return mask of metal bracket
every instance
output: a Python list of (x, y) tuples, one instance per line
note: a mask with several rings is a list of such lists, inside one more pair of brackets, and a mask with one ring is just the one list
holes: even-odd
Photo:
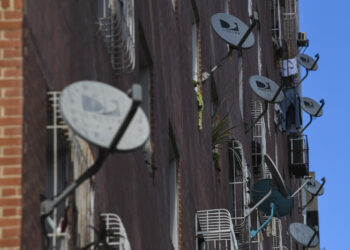
[[(221, 59), (219, 61), (210, 71), (209, 73), (207, 72), (203, 72), (201, 76), (202, 80), (202, 84), (203, 83), (210, 78), (217, 69), (223, 66), (223, 63), (232, 55), (234, 48), (235, 47), (231, 46), (229, 48), (229, 52)], [(244, 34), (237, 46), (239, 51), (240, 49), (241, 51), (241, 47), (244, 43), (252, 31), (254, 27), (255, 27), (259, 20), (258, 13), (255, 11), (252, 16), (249, 17), (253, 20), (252, 24), (251, 24), (248, 29)]]
[(56, 207), (69, 195), (86, 180), (97, 173), (102, 166), (104, 162), (109, 155), (114, 152), (116, 147), (127, 129), (139, 106), (141, 102), (142, 98), (142, 90), (140, 85), (134, 84), (132, 88), (132, 97), (133, 101), (131, 106), (127, 114), (126, 119), (122, 123), (119, 129), (113, 139), (108, 149), (99, 148), (98, 158), (91, 167), (86, 170), (79, 178), (72, 183), (57, 197), (53, 199), (47, 199), (41, 202), (40, 207), (40, 213), (41, 219), (43, 219), (50, 214), (51, 214), (55, 207)]
[(313, 70), (317, 63), (320, 58), (319, 54), (317, 54), (315, 55), (316, 59), (311, 68), (312, 69), (306, 69), (306, 74), (296, 85), (297, 88), (307, 77), (309, 73), (309, 70)]
[(269, 218), (256, 230), (251, 230), (250, 233), (250, 238), (254, 238), (258, 233), (259, 232), (271, 221), (274, 215), (274, 211), (275, 205), (272, 201), (270, 204), (271, 210), (271, 214)]
[[(317, 116), (321, 111), (323, 107), (325, 104), (325, 103), (324, 99), (321, 99), (320, 102), (321, 103), (320, 107), (314, 116), (316, 117), (317, 117)], [(310, 120), (307, 124), (300, 132), (301, 133), (303, 133), (306, 129), (312, 122), (313, 121), (313, 117), (311, 114), (310, 116)]]

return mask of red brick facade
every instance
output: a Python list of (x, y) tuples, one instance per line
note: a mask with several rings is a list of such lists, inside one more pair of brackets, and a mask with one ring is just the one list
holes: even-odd
[(21, 187), (22, 159), (22, 117), (23, 90), (22, 87), (23, 82), (22, 71), (22, 40), (23, 4), (23, 0), (1, 0), (0, 3), (0, 249), (20, 249), (21, 216), (22, 210), (22, 191)]

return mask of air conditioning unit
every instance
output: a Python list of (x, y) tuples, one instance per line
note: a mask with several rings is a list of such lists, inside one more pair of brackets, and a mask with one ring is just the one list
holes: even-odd
[(304, 32), (298, 32), (297, 41), (297, 46), (300, 47), (308, 47), (309, 45), (309, 41), (310, 40), (306, 39), (306, 33)]
[(290, 162), (290, 167), (293, 174), (297, 177), (302, 177), (308, 175), (309, 171), (309, 152), (307, 136), (305, 135), (291, 135), (289, 139)]

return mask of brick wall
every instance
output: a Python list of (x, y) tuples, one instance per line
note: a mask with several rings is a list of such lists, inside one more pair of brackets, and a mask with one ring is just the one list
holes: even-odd
[(23, 0), (0, 0), (0, 249), (20, 249), (20, 244), (22, 193), (21, 187), (22, 145), (22, 104), (23, 100), (22, 85), (22, 40)]

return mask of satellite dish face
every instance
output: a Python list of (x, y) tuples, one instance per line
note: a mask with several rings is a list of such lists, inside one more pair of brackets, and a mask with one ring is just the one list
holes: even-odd
[[(308, 226), (304, 224), (300, 223), (291, 223), (289, 226), (289, 232), (295, 241), (304, 246), (307, 246), (312, 238), (315, 232), (315, 231)], [(314, 239), (312, 241), (309, 247), (316, 247), (319, 243), (319, 239), (317, 235), (316, 235)]]
[[(249, 82), (252, 89), (258, 96), (269, 102), (271, 102), (279, 89), (280, 88), (275, 82), (268, 78), (262, 76), (256, 75), (250, 77)], [(284, 95), (282, 91), (280, 91), (280, 92), (274, 101), (276, 103), (280, 103), (284, 99)]]
[[(311, 180), (306, 180), (309, 182), (304, 186), (305, 190), (314, 195), (316, 195), (317, 193), (317, 192), (321, 186), (321, 182), (320, 184), (317, 180), (313, 179), (309, 179)], [(319, 195), (319, 196), (324, 194), (324, 189), (322, 188), (318, 194)]]
[[(311, 70), (316, 71), (318, 69), (318, 65), (316, 64), (314, 65), (315, 61), (313, 58), (305, 54), (298, 54), (297, 56), (297, 60), (299, 64), (306, 68), (307, 70)], [(315, 66), (313, 67), (312, 67), (313, 65)]]
[(316, 116), (316, 113), (318, 118), (319, 117), (323, 115), (323, 110), (320, 110), (320, 111), (317, 115), (318, 110), (322, 107), (314, 100), (310, 98), (304, 97), (302, 98), (301, 99), (301, 107), (302, 107), (304, 111), (312, 116)]
[[(100, 147), (109, 148), (111, 143), (120, 127), (132, 105), (132, 100), (123, 92), (109, 85), (100, 82), (92, 81), (80, 81), (70, 85), (63, 90), (60, 99), (60, 109), (64, 119), (71, 129), (86, 140)], [(117, 151), (130, 151), (141, 147), (146, 141), (150, 134), (150, 127), (146, 116), (142, 109), (138, 108), (135, 115), (129, 125), (117, 146)]]
[[(232, 46), (238, 48), (239, 43), (248, 29), (250, 28), (239, 19), (231, 15), (224, 13), (216, 13), (211, 18), (211, 23), (213, 28), (217, 34), (219, 36), (226, 42)], [(246, 49), (253, 46), (255, 41), (253, 34), (251, 32), (241, 47), (242, 48)]]
[[(271, 214), (271, 209), (270, 204), (272, 201), (275, 205), (275, 217), (282, 217), (288, 215), (292, 209), (294, 204), (294, 198), (289, 199), (285, 198), (279, 191), (278, 187), (274, 186), (272, 188), (272, 193), (258, 208), (266, 214)], [(263, 197), (267, 195), (271, 188), (271, 184), (272, 180), (270, 179), (262, 179), (254, 184), (252, 191), (252, 197), (254, 204), (258, 203)], [(288, 193), (290, 191), (287, 189)]]
[(269, 156), (265, 154), (264, 157), (266, 164), (270, 171), (272, 175), (274, 181), (282, 195), (287, 198), (289, 197), (289, 193), (282, 177), (280, 173), (279, 172), (277, 167)]

